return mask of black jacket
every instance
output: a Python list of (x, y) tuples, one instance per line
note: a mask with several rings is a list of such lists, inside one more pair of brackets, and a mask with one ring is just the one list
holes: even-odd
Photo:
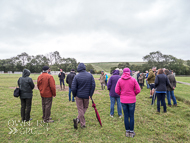
[(89, 96), (92, 96), (94, 92), (95, 88), (95, 82), (93, 77), (92, 74), (88, 73), (86, 70), (86, 68), (84, 64), (82, 63), (81, 62), (78, 66), (77, 72), (78, 70), (79, 74), (77, 74), (74, 78), (72, 83), (71, 90), (73, 94), (74, 97), (76, 97), (76, 96), (80, 98), (87, 99), (89, 99)]
[(28, 98), (32, 98), (33, 94), (33, 93), (32, 89), (33, 90), (35, 86), (33, 82), (32, 78), (29, 77), (30, 73), (30, 71), (26, 69), (24, 69), (22, 77), (20, 77), (18, 81), (18, 85), (20, 89), (20, 98), (23, 99)]
[(66, 80), (66, 83), (69, 84), (69, 88), (71, 88), (72, 82), (76, 74), (77, 73), (72, 72), (71, 71), (69, 75), (68, 73)]
[[(64, 81), (65, 77), (65, 73), (61, 72), (60, 73), (58, 75), (59, 79), (63, 79)], [(61, 73), (61, 76), (60, 74)]]
[(170, 85), (168, 78), (165, 74), (160, 74), (156, 76), (155, 81), (155, 85), (156, 91), (167, 91), (167, 86)]

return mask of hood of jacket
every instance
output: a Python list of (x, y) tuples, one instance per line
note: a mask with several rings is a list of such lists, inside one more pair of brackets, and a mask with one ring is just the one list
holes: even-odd
[(165, 70), (166, 75), (170, 75), (171, 74), (169, 70)]
[(85, 71), (86, 69), (86, 65), (85, 67), (84, 63), (81, 63), (78, 65), (77, 72)]
[(127, 73), (123, 73), (121, 77), (122, 79), (126, 80), (131, 79), (131, 77), (130, 72), (125, 72)]
[(28, 77), (30, 75), (30, 71), (28, 69), (24, 69), (23, 72), (22, 77)]
[(119, 75), (119, 70), (114, 70), (113, 73), (113, 75)]
[(153, 70), (151, 69), (149, 69), (149, 72), (153, 72)]

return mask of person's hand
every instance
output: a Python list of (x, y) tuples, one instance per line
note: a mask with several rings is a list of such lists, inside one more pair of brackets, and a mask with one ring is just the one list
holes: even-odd
[(54, 96), (53, 96), (54, 98), (56, 97)]
[(172, 88), (175, 89), (175, 87)]
[(89, 96), (89, 99), (91, 99), (91, 96)]
[(60, 74), (61, 76), (61, 73)]

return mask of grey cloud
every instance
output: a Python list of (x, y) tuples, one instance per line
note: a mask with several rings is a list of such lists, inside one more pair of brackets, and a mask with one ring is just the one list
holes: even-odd
[[(102, 41), (95, 43), (85, 51), (75, 53), (77, 46), (65, 49), (53, 47), (51, 51), (57, 50), (69, 57), (75, 57), (77, 60), (86, 62), (90, 59), (95, 62), (100, 61), (142, 61), (142, 57), (151, 52), (159, 50), (165, 54), (170, 54), (186, 60), (190, 57), (186, 54), (190, 52), (190, 43), (189, 39), (190, 35), (190, 8), (189, 10), (190, 1), (186, 0), (171, 0), (167, 1), (163, 0), (143, 0), (129, 1), (123, 0), (117, 1), (111, 0), (99, 1), (101, 0), (93, 1), (82, 0), (76, 1), (64, 1), (58, 0), (52, 1), (48, 0), (44, 1), (26, 1), (20, 0), (11, 2), (3, 0), (0, 3), (0, 12), (3, 13), (0, 17), (0, 51), (2, 51), (5, 47), (1, 45), (8, 45), (8, 51), (4, 51), (5, 54), (0, 53), (0, 56), (4, 58), (10, 58), (10, 51), (15, 48), (20, 52), (30, 52), (31, 54), (42, 54), (45, 48), (40, 49), (33, 46), (33, 50), (27, 48), (36, 43), (45, 42), (50, 40), (55, 37), (66, 36), (71, 34), (80, 36), (84, 34), (88, 37), (92, 32), (103, 33), (107, 33), (113, 37), (124, 43), (128, 40), (132, 41), (126, 48), (115, 45), (111, 45), (111, 42), (106, 44), (103, 38)], [(64, 39), (60, 39), (57, 43), (63, 43)], [(105, 50), (102, 52), (102, 46)], [(102, 37), (106, 39), (110, 37)]]

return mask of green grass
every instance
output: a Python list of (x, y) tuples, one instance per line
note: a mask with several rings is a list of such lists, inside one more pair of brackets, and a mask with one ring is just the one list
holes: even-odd
[[(110, 72), (110, 68), (113, 67), (117, 67), (119, 63), (125, 63), (123, 62), (102, 62), (98, 63), (85, 63), (87, 64), (91, 64), (96, 70), (97, 71), (102, 71), (102, 70), (109, 73)], [(135, 65), (141, 65), (145, 62), (129, 62), (130, 65), (134, 64)]]
[(179, 81), (183, 82), (190, 83), (190, 77), (176, 77), (176, 80)]
[[(96, 81), (96, 91), (93, 97), (103, 123), (103, 127), (100, 126), (96, 119), (94, 111), (90, 103), (86, 115), (85, 113), (86, 124), (87, 128), (75, 130), (73, 127), (72, 119), (77, 117), (77, 111), (76, 104), (68, 101), (68, 91), (61, 91), (57, 90), (57, 96), (53, 100), (53, 104), (51, 112), (51, 116), (56, 122), (47, 125), (45, 124), (37, 125), (37, 121), (41, 121), (42, 113), (41, 98), (38, 90), (34, 90), (32, 105), (31, 117), (33, 118), (30, 125), (21, 126), (19, 122), (21, 118), (20, 115), (20, 98), (13, 98), (13, 90), (8, 87), (14, 87), (20, 75), (0, 75), (0, 135), (0, 142), (11, 142), (9, 143), (18, 142), (41, 142), (39, 143), (48, 142), (90, 142), (137, 142), (135, 143), (144, 142), (164, 142), (189, 142), (190, 136), (190, 111), (189, 104), (186, 104), (182, 101), (177, 100), (178, 104), (178, 107), (167, 108), (168, 112), (164, 113), (156, 114), (156, 105), (150, 106), (151, 100), (149, 97), (149, 91), (145, 87), (137, 97), (135, 116), (135, 128), (136, 136), (133, 138), (129, 138), (125, 137), (124, 121), (123, 118), (118, 118), (116, 108), (115, 110), (115, 114), (113, 118), (109, 117), (110, 107), (110, 102), (108, 90), (101, 91), (98, 79)], [(178, 84), (174, 94), (185, 97), (188, 96), (189, 88), (179, 85)], [(15, 128), (19, 129), (16, 134), (9, 134), (10, 130), (9, 128)], [(35, 80), (37, 79), (38, 75), (30, 75)], [(56, 84), (59, 83), (57, 76), (55, 76)], [(33, 130), (33, 135), (29, 129), (29, 128)], [(99, 76), (95, 76), (96, 80)], [(182, 93), (184, 89), (186, 92)]]

